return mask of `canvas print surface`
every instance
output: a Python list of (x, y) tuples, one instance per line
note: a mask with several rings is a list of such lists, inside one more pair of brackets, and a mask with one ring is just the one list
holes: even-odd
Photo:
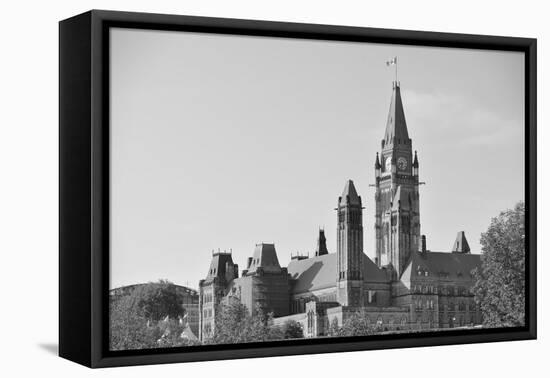
[(110, 32), (110, 350), (123, 350), (402, 333), (524, 326), (525, 322), (525, 174), (524, 53), (160, 31), (114, 28)]

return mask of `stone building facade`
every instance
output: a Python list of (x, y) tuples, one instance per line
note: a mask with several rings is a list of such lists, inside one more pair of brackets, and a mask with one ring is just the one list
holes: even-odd
[(199, 282), (199, 334), (201, 339), (207, 338), (213, 330), (216, 310), (225, 296), (237, 297), (252, 313), (258, 308), (275, 314), (274, 325), (281, 325), (290, 319), (301, 323), (306, 337), (326, 336), (331, 325), (341, 326), (351, 314), (361, 311), (368, 320), (385, 330), (434, 329), (481, 324), (480, 312), (474, 301), (472, 289), (474, 282), (472, 271), (480, 265), (480, 255), (471, 253), (464, 232), (459, 232), (451, 250), (446, 252), (429, 251), (426, 247), (426, 238), (421, 233), (419, 194), (419, 163), (416, 151), (413, 156), (412, 141), (408, 134), (399, 83), (394, 82), (388, 118), (380, 152), (376, 155), (374, 167), (375, 186), (374, 227), (375, 237), (374, 262), (364, 253), (363, 236), (363, 202), (352, 180), (347, 181), (337, 203), (336, 253), (328, 253), (324, 229), (319, 231), (315, 256), (292, 256), (287, 268), (280, 266), (274, 244), (257, 244), (240, 277), (230, 253), (214, 253), (207, 278)]

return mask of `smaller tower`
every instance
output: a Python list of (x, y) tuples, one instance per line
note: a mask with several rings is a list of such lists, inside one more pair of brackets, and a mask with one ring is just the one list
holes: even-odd
[(363, 245), (362, 204), (361, 197), (358, 195), (352, 180), (348, 180), (342, 194), (338, 199), (337, 216), (338, 223), (337, 232), (337, 301), (343, 306), (350, 306), (357, 307), (362, 305), (362, 290), (363, 286), (362, 263)]
[(319, 229), (319, 235), (317, 241), (317, 248), (315, 252), (315, 256), (320, 256), (328, 254), (328, 250), (326, 244), (326, 238), (324, 233), (324, 229)]

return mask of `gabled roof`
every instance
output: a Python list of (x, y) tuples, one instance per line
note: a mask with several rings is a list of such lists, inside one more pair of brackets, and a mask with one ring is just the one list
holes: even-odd
[(392, 144), (396, 139), (400, 139), (401, 143), (409, 140), (409, 137), (406, 122), (403, 107), (400, 91), (400, 87), (398, 83), (394, 83), (392, 95), (386, 127), (384, 138), (386, 144)]
[(452, 252), (457, 253), (470, 253), (470, 248), (465, 236), (465, 231), (461, 231), (457, 233), (457, 236), (453, 245)]
[[(294, 278), (293, 293), (297, 294), (336, 286), (337, 274), (337, 253), (331, 253), (302, 260), (292, 260), (288, 266), (288, 272), (293, 280)], [(366, 282), (381, 282), (385, 283), (389, 282), (389, 278), (385, 270), (380, 268), (367, 256), (363, 253), (363, 280)]]
[(281, 273), (281, 267), (278, 260), (274, 244), (261, 243), (256, 245), (250, 266), (247, 267), (248, 273), (256, 272), (257, 268), (262, 268), (264, 272), (273, 273)]
[(401, 278), (402, 280), (406, 280), (414, 278), (418, 271), (427, 272), (429, 277), (439, 277), (443, 276), (448, 279), (470, 279), (470, 272), (481, 265), (481, 255), (477, 254), (462, 254), (446, 252), (436, 252), (428, 251), (424, 253), (417, 252), (413, 253)]
[(361, 206), (361, 199), (356, 190), (352, 180), (347, 180), (343, 191), (341, 196), (339, 200), (339, 205), (357, 205)]

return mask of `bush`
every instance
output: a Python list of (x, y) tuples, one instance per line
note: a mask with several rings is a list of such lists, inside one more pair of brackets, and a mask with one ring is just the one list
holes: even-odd
[(294, 320), (288, 320), (283, 324), (282, 328), (283, 338), (285, 339), (289, 339), (304, 338), (304, 337), (303, 329), (301, 323), (298, 322)]

